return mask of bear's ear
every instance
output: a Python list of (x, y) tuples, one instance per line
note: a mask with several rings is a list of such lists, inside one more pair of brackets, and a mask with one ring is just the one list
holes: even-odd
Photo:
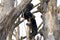
[(29, 10), (27, 11), (31, 11), (33, 8), (33, 4), (31, 3), (29, 3), (26, 8)]

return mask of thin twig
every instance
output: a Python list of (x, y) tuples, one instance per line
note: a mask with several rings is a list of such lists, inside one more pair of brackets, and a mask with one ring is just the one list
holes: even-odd
[(43, 23), (42, 21), (41, 23), (38, 27), (38, 30), (40, 28)]
[(33, 8), (37, 7), (40, 3), (38, 3), (38, 4), (33, 7)]

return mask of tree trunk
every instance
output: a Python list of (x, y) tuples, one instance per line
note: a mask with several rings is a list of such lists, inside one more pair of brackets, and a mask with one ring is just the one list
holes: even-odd
[(25, 40), (30, 40), (30, 27), (31, 26), (27, 25), (26, 32), (27, 39)]
[(48, 0), (48, 2), (45, 0), (43, 4), (45, 6), (43, 7), (44, 9), (43, 8), (44, 12), (42, 16), (43, 16), (43, 31), (42, 29), (43, 35), (45, 40), (59, 40), (59, 30), (58, 23), (57, 10), (57, 0)]
[[(0, 40), (6, 40), (6, 38), (8, 34), (7, 29), (5, 29), (5, 27), (3, 28), (3, 23), (2, 22), (6, 16), (6, 15), (8, 15), (8, 12), (14, 7), (14, 0), (2, 0), (3, 8), (0, 14)], [(5, 26), (5, 25), (4, 25)], [(2, 28), (3, 28), (3, 29)], [(2, 30), (1, 30), (2, 29)], [(2, 33), (1, 33), (2, 32)]]
[(3, 9), (1, 13), (0, 14), (0, 40), (6, 40), (6, 38), (10, 30), (15, 28), (15, 26), (13, 26), (14, 23), (21, 13), (26, 7), (29, 2), (31, 2), (31, 0), (26, 0), (25, 2), (21, 2), (21, 4), (20, 4), (15, 8), (13, 7), (14, 5), (13, 6), (14, 0), (3, 0)]

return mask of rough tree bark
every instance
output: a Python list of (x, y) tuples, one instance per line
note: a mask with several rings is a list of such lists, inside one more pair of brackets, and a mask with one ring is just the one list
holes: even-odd
[[(14, 7), (14, 0), (2, 0), (3, 8), (0, 14), (0, 27), (3, 28), (2, 24), (2, 22), (6, 16), (7, 16), (9, 11)], [(1, 34), (0, 35), (1, 36), (0, 40), (5, 40), (7, 36), (8, 35), (6, 31), (7, 31), (7, 28), (4, 32), (4, 35), (3, 33)], [(3, 30), (5, 29), (1, 29)], [(4, 28), (5, 28), (5, 27), (4, 26)], [(10, 36), (10, 33), (9, 34)], [(3, 35), (3, 36), (2, 37), (2, 35)]]
[(42, 14), (43, 20), (43, 29), (41, 31), (43, 34), (45, 40), (56, 40), (60, 40), (59, 37), (60, 39), (60, 37), (59, 33), (60, 35), (59, 31), (60, 33), (59, 29), (60, 31), (58, 24), (57, 9), (57, 0), (43, 0), (43, 16)]

